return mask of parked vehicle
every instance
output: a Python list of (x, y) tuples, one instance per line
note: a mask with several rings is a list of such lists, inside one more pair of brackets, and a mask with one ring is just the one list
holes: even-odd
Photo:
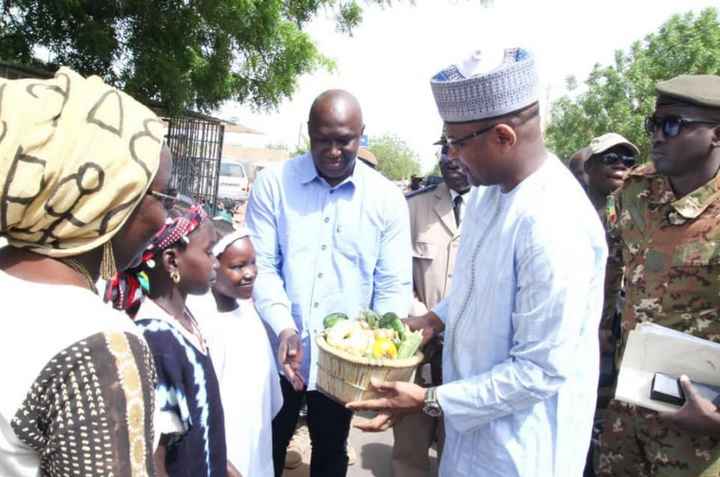
[(221, 162), (218, 192), (218, 199), (230, 199), (234, 201), (247, 200), (249, 196), (250, 181), (245, 167), (242, 163), (236, 162)]

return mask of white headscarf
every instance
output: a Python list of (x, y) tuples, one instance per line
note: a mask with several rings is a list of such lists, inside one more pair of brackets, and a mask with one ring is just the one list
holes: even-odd
[(213, 254), (218, 257), (231, 245), (238, 240), (245, 238), (250, 236), (249, 231), (246, 227), (240, 227), (240, 228), (229, 234), (220, 239), (217, 244), (213, 248)]

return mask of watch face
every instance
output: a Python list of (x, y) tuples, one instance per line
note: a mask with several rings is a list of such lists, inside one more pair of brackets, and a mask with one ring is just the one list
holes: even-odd
[(439, 417), (442, 415), (442, 411), (439, 406), (435, 405), (428, 404), (423, 408), (423, 412), (427, 415), (431, 417)]

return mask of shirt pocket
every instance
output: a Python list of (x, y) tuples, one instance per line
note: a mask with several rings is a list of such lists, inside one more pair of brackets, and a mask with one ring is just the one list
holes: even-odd
[(363, 274), (372, 276), (379, 256), (381, 245), (381, 232), (380, 227), (362, 217), (358, 220), (351, 216), (343, 214), (338, 219), (332, 234), (335, 247), (343, 259), (359, 269)]
[(282, 225), (278, 229), (278, 240), (283, 253), (288, 256), (295, 254), (302, 254), (313, 253), (319, 246), (317, 234), (310, 231), (318, 231), (318, 221), (316, 215), (310, 214), (305, 216), (293, 211), (287, 211), (282, 219)]
[(718, 315), (718, 291), (720, 287), (720, 241), (710, 240), (689, 242), (675, 247), (670, 258), (671, 268), (667, 276), (663, 278), (666, 289), (661, 298), (663, 310), (669, 312), (674, 321), (667, 322), (665, 326), (676, 326), (683, 331), (688, 331), (694, 334), (701, 330), (705, 333), (714, 334), (720, 334), (720, 325), (717, 321)]
[(716, 266), (720, 265), (720, 241), (697, 241), (678, 246), (674, 249), (672, 257), (672, 266), (683, 268), (695, 268), (699, 269)]

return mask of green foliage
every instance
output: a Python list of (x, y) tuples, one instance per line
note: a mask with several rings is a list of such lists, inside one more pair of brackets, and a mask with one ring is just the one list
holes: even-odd
[[(0, 3), (0, 60), (19, 64), (38, 64), (32, 53), (39, 47), (51, 52), (53, 63), (67, 65), (84, 74), (96, 74), (144, 101), (158, 101), (172, 111), (193, 108), (208, 112), (227, 99), (247, 102), (259, 108), (272, 108), (294, 93), (299, 76), (323, 67), (332, 68), (334, 64), (318, 51), (311, 38), (301, 28), (321, 11), (335, 11), (339, 30), (349, 32), (362, 21), (362, 7), (354, 0), (153, 0), (15, 0)], [(388, 4), (388, 0), (365, 0), (365, 3)]]
[(378, 170), (389, 179), (394, 180), (408, 179), (413, 175), (418, 175), (420, 172), (420, 167), (415, 152), (401, 139), (395, 135), (388, 134), (378, 137), (370, 137), (368, 149), (378, 158)]
[(302, 133), (298, 140), (298, 143), (294, 149), (290, 153), (290, 157), (295, 157), (304, 154), (310, 150), (310, 140), (307, 134)]
[(641, 151), (641, 158), (647, 158), (650, 144), (643, 127), (644, 118), (654, 111), (655, 83), (683, 74), (720, 74), (720, 26), (717, 9), (709, 8), (698, 14), (675, 15), (656, 32), (633, 44), (627, 52), (616, 51), (614, 65), (604, 66), (596, 65), (586, 81), (584, 91), (576, 94), (577, 81), (573, 78), (568, 78), (567, 83), (569, 93), (553, 103), (549, 125), (546, 131), (546, 138), (550, 148), (566, 161), (572, 153), (588, 144), (593, 137), (609, 132), (620, 133), (638, 146)]

